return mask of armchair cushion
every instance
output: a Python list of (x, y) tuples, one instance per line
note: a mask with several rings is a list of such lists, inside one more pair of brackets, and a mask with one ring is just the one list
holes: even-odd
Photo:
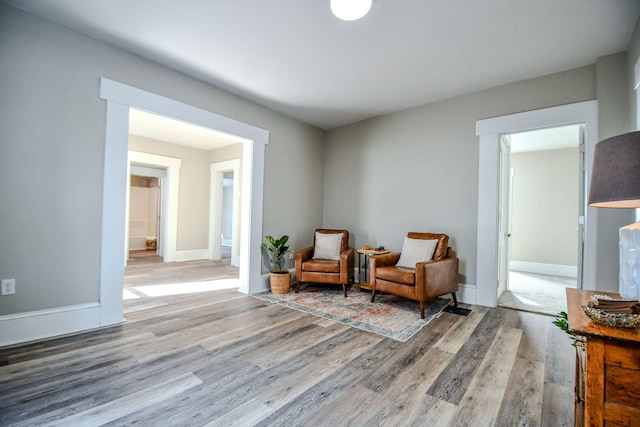
[(340, 273), (340, 262), (336, 260), (320, 260), (312, 259), (302, 263), (302, 271), (314, 272), (331, 273)]
[(318, 260), (338, 260), (340, 256), (343, 237), (343, 233), (323, 233), (315, 232), (315, 243), (313, 259)]
[(423, 261), (427, 261), (432, 259), (439, 240), (432, 240), (416, 239), (405, 237), (403, 246), (400, 258), (397, 264), (398, 267), (402, 267), (414, 269), (416, 268), (416, 263)]
[(404, 268), (395, 266), (388, 266), (376, 268), (376, 278), (406, 285), (415, 286), (415, 268), (411, 269)]

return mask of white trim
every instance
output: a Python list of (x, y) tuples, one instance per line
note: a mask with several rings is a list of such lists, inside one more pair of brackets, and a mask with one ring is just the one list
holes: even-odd
[(510, 271), (516, 271), (565, 277), (577, 278), (577, 266), (540, 263), (523, 261), (511, 260), (509, 266)]
[[(181, 163), (181, 159), (164, 156), (160, 155), (128, 150), (128, 165), (131, 169), (133, 163), (149, 166), (158, 166), (166, 168), (166, 178), (160, 178), (167, 181), (168, 185), (161, 185), (162, 197), (162, 211), (160, 215), (164, 230), (159, 234), (163, 237), (159, 240), (162, 247), (160, 253), (162, 254), (164, 262), (172, 262), (177, 261), (177, 234), (178, 212), (179, 183)], [(128, 229), (129, 203), (129, 197), (128, 193), (126, 198), (127, 210), (127, 220), (125, 225)], [(130, 175), (130, 168), (126, 175)], [(125, 250), (125, 260), (127, 253)], [(127, 188), (130, 189), (130, 183)]]
[(477, 290), (476, 286), (468, 284), (459, 284), (458, 291), (456, 292), (456, 296), (459, 303), (471, 304), (471, 305), (475, 304), (476, 298), (476, 294)]
[(4, 346), (36, 340), (83, 330), (96, 328), (101, 325), (100, 316), (100, 305), (96, 303), (90, 303), (22, 313), (0, 316), (0, 328), (2, 332), (0, 340), (0, 346)]
[(199, 260), (207, 259), (208, 249), (200, 249), (198, 250), (188, 250), (180, 251), (176, 252), (176, 257), (175, 261), (180, 262), (184, 261)]
[[(249, 231), (242, 236), (241, 249), (239, 291), (246, 293), (251, 293), (260, 288), (261, 258), (260, 244), (262, 236), (263, 187), (265, 145), (268, 143), (269, 131), (244, 123), (177, 101), (102, 77), (100, 84), (100, 97), (107, 100), (109, 104), (117, 104), (125, 108), (134, 108), (216, 130), (243, 141), (243, 199), (246, 203), (242, 203), (242, 228)], [(126, 160), (119, 165), (115, 163), (112, 168), (105, 169), (105, 182), (122, 175), (122, 181), (126, 178), (125, 168)], [(104, 216), (116, 223), (124, 223), (124, 200), (122, 200), (122, 215), (111, 209), (109, 204), (104, 204)], [(101, 288), (109, 289), (115, 294), (116, 285), (120, 289), (119, 302), (121, 311), (122, 304), (121, 285), (123, 274), (119, 274), (119, 283), (102, 283)], [(102, 253), (110, 253), (114, 248), (103, 244)], [(107, 126), (110, 120), (107, 116)], [(124, 143), (128, 142), (124, 136)]]
[(238, 242), (237, 224), (239, 217), (239, 212), (241, 192), (239, 192), (237, 187), (238, 177), (240, 177), (241, 167), (240, 159), (232, 159), (234, 160), (212, 163), (210, 166), (210, 197), (209, 220), (209, 231), (208, 258), (213, 260), (217, 260), (221, 259), (221, 239), (214, 237), (222, 235), (222, 226), (221, 222), (222, 210), (223, 173), (229, 171), (233, 171), (234, 177), (232, 187), (232, 193), (233, 197), (232, 206), (232, 213), (233, 221), (231, 245), (231, 265), (238, 266), (240, 261), (238, 254)]
[[(105, 138), (103, 182), (102, 217), (99, 283), (100, 320), (98, 326), (88, 321), (85, 329), (119, 323), (123, 321), (123, 297), (122, 292), (124, 272), (123, 256), (125, 255), (126, 206), (128, 179), (127, 173), (128, 165), (129, 106), (107, 101)], [(67, 333), (80, 329), (75, 325), (69, 324), (69, 330), (60, 333)], [(42, 324), (43, 330), (47, 328), (47, 324)]]
[[(587, 187), (590, 181), (593, 152), (598, 136), (598, 104), (595, 100), (481, 120), (476, 121), (476, 134), (479, 138), (478, 214), (477, 254), (476, 267), (476, 281), (477, 285), (476, 304), (495, 308), (497, 304), (496, 286), (497, 282), (497, 256), (499, 169), (498, 163), (499, 153), (499, 135), (557, 126), (576, 124), (585, 124)], [(582, 288), (587, 289), (595, 289), (595, 273), (597, 242), (597, 209), (588, 207), (585, 212), (585, 248), (583, 279)]]

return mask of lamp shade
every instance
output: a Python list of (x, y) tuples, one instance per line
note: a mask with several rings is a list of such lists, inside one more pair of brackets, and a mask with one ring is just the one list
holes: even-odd
[(609, 138), (598, 143), (595, 148), (588, 204), (593, 207), (612, 208), (640, 208), (640, 131), (637, 131)]

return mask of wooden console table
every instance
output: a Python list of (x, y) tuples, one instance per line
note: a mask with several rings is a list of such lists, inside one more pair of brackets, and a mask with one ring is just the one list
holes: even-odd
[[(586, 342), (586, 364), (584, 418), (585, 423), (588, 427), (611, 425), (640, 426), (640, 328), (615, 328), (593, 322), (585, 315), (581, 307), (588, 305), (590, 297), (595, 294), (604, 294), (616, 299), (621, 299), (620, 295), (604, 292), (566, 289), (568, 312), (569, 328), (576, 335), (583, 336)], [(580, 420), (577, 413), (576, 421)]]

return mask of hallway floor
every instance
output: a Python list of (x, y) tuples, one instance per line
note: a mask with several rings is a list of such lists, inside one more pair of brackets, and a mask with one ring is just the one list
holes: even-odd
[(567, 311), (566, 298), (566, 288), (577, 288), (577, 279), (573, 278), (538, 274), (515, 271), (510, 271), (509, 280), (509, 290), (503, 293), (498, 300), (498, 306), (532, 312), (556, 316), (560, 311)]

